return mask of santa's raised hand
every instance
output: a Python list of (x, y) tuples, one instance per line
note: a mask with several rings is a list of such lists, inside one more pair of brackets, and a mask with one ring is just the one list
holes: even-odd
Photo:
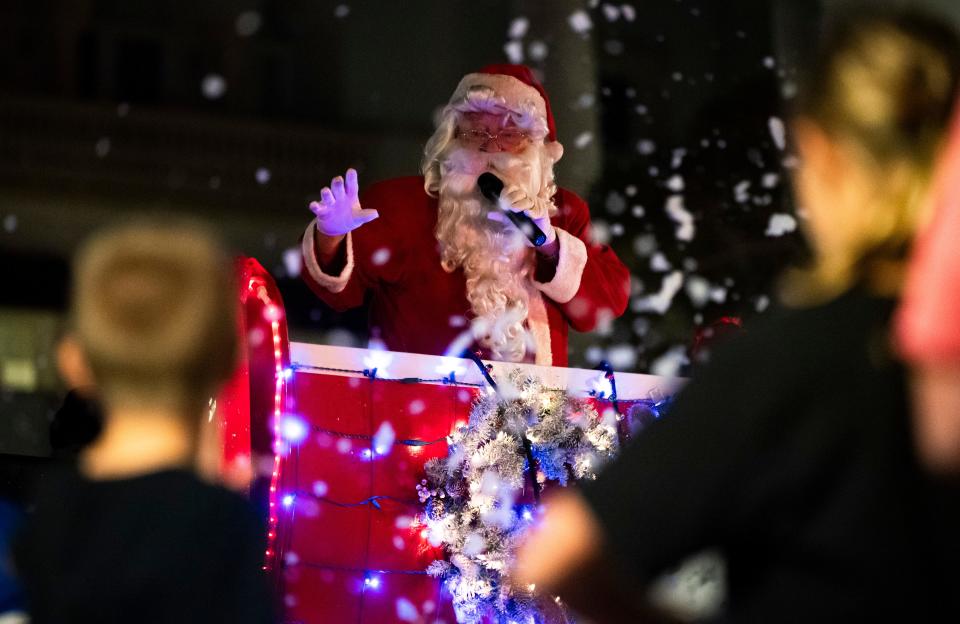
[(329, 187), (324, 187), (321, 191), (321, 200), (309, 203), (309, 209), (316, 215), (316, 226), (319, 233), (329, 237), (341, 237), (364, 224), (376, 219), (379, 215), (375, 209), (362, 209), (358, 197), (359, 189), (358, 185), (357, 172), (352, 168), (347, 170), (345, 177), (339, 176), (333, 179)]
[[(540, 247), (552, 250), (557, 235), (550, 221), (549, 212), (549, 201), (528, 195), (523, 189), (515, 185), (508, 185), (502, 191), (499, 198), (499, 205), (502, 210), (526, 214), (533, 222), (546, 236), (545, 243)], [(514, 226), (512, 222), (504, 213), (493, 211), (487, 214), (489, 219), (508, 225)]]

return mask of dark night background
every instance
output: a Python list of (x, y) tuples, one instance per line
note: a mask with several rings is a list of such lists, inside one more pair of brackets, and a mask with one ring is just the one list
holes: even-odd
[[(539, 73), (549, 94), (566, 154), (558, 167), (558, 182), (589, 199), (597, 238), (610, 243), (635, 275), (631, 309), (624, 317), (590, 335), (575, 336), (571, 344), (571, 365), (587, 367), (606, 357), (621, 371), (675, 373), (701, 330), (728, 316), (741, 317), (745, 327), (770, 304), (776, 274), (805, 253), (786, 181), (792, 157), (777, 135), (793, 90), (797, 61), (810, 53), (823, 22), (842, 1), (656, 0), (637, 2), (486, 0), (462, 1), (185, 0), (5, 0), (0, 6), (0, 260), (4, 282), (0, 298), (0, 453), (48, 454), (45, 421), (63, 398), (51, 357), (65, 311), (70, 253), (88, 232), (118, 216), (159, 210), (198, 215), (215, 223), (238, 252), (255, 257), (274, 274), (283, 293), (293, 340), (363, 345), (364, 312), (338, 315), (323, 307), (296, 278), (297, 239), (311, 217), (305, 205), (330, 178), (355, 165), (363, 185), (379, 179), (416, 173), (423, 144), (432, 132), (432, 119), (462, 76), (490, 62), (526, 62)], [(693, 236), (680, 236), (667, 208), (680, 206), (693, 215)], [(960, 19), (960, 8), (950, 0), (919, 3)]]

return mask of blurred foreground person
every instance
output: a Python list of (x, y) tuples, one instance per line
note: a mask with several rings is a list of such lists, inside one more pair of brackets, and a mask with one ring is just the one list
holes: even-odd
[(249, 502), (236, 494), (201, 481), (195, 473), (200, 424), (207, 415), (207, 402), (233, 369), (237, 347), (234, 320), (236, 296), (228, 260), (213, 238), (194, 225), (163, 221), (152, 221), (118, 227), (98, 235), (81, 250), (74, 267), (74, 291), (71, 303), (71, 334), (60, 344), (60, 370), (71, 387), (94, 387), (104, 411), (103, 431), (80, 455), (78, 469), (48, 481), (38, 496), (37, 508), (16, 548), (16, 563), (25, 586), (34, 624), (81, 622), (273, 622), (273, 604), (261, 569), (264, 531)]
[(641, 602), (640, 587), (688, 556), (709, 548), (719, 548), (728, 562), (728, 593), (723, 622), (767, 622), (956, 621), (954, 567), (941, 565), (940, 554), (958, 539), (935, 506), (914, 448), (904, 373), (889, 338), (890, 321), (901, 287), (904, 263), (927, 201), (929, 182), (956, 92), (960, 49), (952, 32), (938, 22), (917, 15), (869, 13), (841, 19), (826, 39), (801, 93), (792, 129), (802, 163), (795, 180), (815, 256), (812, 266), (788, 279), (785, 299), (790, 305), (721, 350), (681, 394), (669, 415), (649, 426), (596, 481), (557, 497), (548, 505), (542, 529), (527, 542), (519, 558), (514, 580), (557, 593), (575, 608), (604, 622), (633, 621), (634, 601), (626, 598), (619, 613), (590, 595), (598, 588), (620, 587)]
[(957, 243), (960, 235), (960, 105), (956, 104), (949, 140), (937, 172), (932, 219), (918, 240), (910, 265), (896, 327), (898, 343), (902, 356), (911, 365), (917, 442), (922, 456), (933, 473), (956, 478), (960, 473), (960, 248)]

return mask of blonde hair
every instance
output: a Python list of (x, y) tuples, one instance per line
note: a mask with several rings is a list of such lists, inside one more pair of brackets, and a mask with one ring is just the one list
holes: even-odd
[(228, 258), (212, 234), (194, 222), (153, 219), (133, 222), (101, 231), (82, 247), (75, 259), (71, 317), (71, 327), (93, 373), (99, 395), (109, 409), (118, 406), (161, 407), (190, 412), (205, 402), (234, 369), (237, 345), (235, 310), (237, 297)]
[(812, 299), (843, 291), (858, 282), (878, 284), (882, 290), (898, 291), (901, 269), (916, 233), (928, 213), (928, 195), (934, 161), (940, 147), (956, 94), (960, 48), (952, 32), (938, 21), (914, 14), (875, 14), (850, 14), (836, 23), (811, 67), (797, 102), (797, 114), (815, 122), (827, 134), (851, 147), (858, 164), (875, 185), (875, 201), (862, 208), (873, 213), (868, 225), (848, 234), (849, 245), (829, 258), (817, 258), (809, 269), (790, 275), (787, 283), (787, 299)]

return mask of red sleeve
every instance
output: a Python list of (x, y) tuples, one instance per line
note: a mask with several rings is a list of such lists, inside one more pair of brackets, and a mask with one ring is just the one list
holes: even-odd
[[(344, 267), (335, 275), (328, 274), (320, 267), (314, 246), (315, 221), (311, 221), (301, 240), (301, 251), (303, 259), (302, 277), (311, 290), (325, 303), (340, 312), (363, 304), (368, 291), (381, 282), (394, 282), (398, 279), (403, 255), (404, 236), (399, 235), (408, 217), (399, 218), (407, 213), (411, 204), (427, 201), (420, 178), (410, 177), (389, 180), (373, 184), (361, 194), (360, 202), (363, 207), (377, 209), (381, 216), (349, 233), (341, 248), (341, 256), (336, 265)], [(389, 262), (377, 259), (377, 253), (390, 258)]]
[(558, 214), (552, 219), (560, 244), (560, 257), (555, 273), (549, 282), (537, 283), (537, 287), (548, 297), (558, 304), (563, 314), (573, 328), (578, 331), (592, 331), (604, 318), (616, 318), (623, 314), (627, 305), (630, 289), (630, 273), (609, 246), (595, 244), (590, 239), (590, 218), (588, 205), (579, 197), (570, 191), (560, 189), (554, 200), (558, 207)]
[(344, 311), (358, 306), (363, 303), (366, 292), (370, 285), (370, 281), (363, 268), (355, 263), (354, 232), (349, 233), (341, 245), (341, 262), (344, 268), (336, 275), (329, 275), (320, 266), (314, 245), (314, 237), (316, 230), (315, 220), (309, 223), (301, 241), (301, 249), (303, 260), (301, 276), (310, 289), (325, 303), (337, 311)]

